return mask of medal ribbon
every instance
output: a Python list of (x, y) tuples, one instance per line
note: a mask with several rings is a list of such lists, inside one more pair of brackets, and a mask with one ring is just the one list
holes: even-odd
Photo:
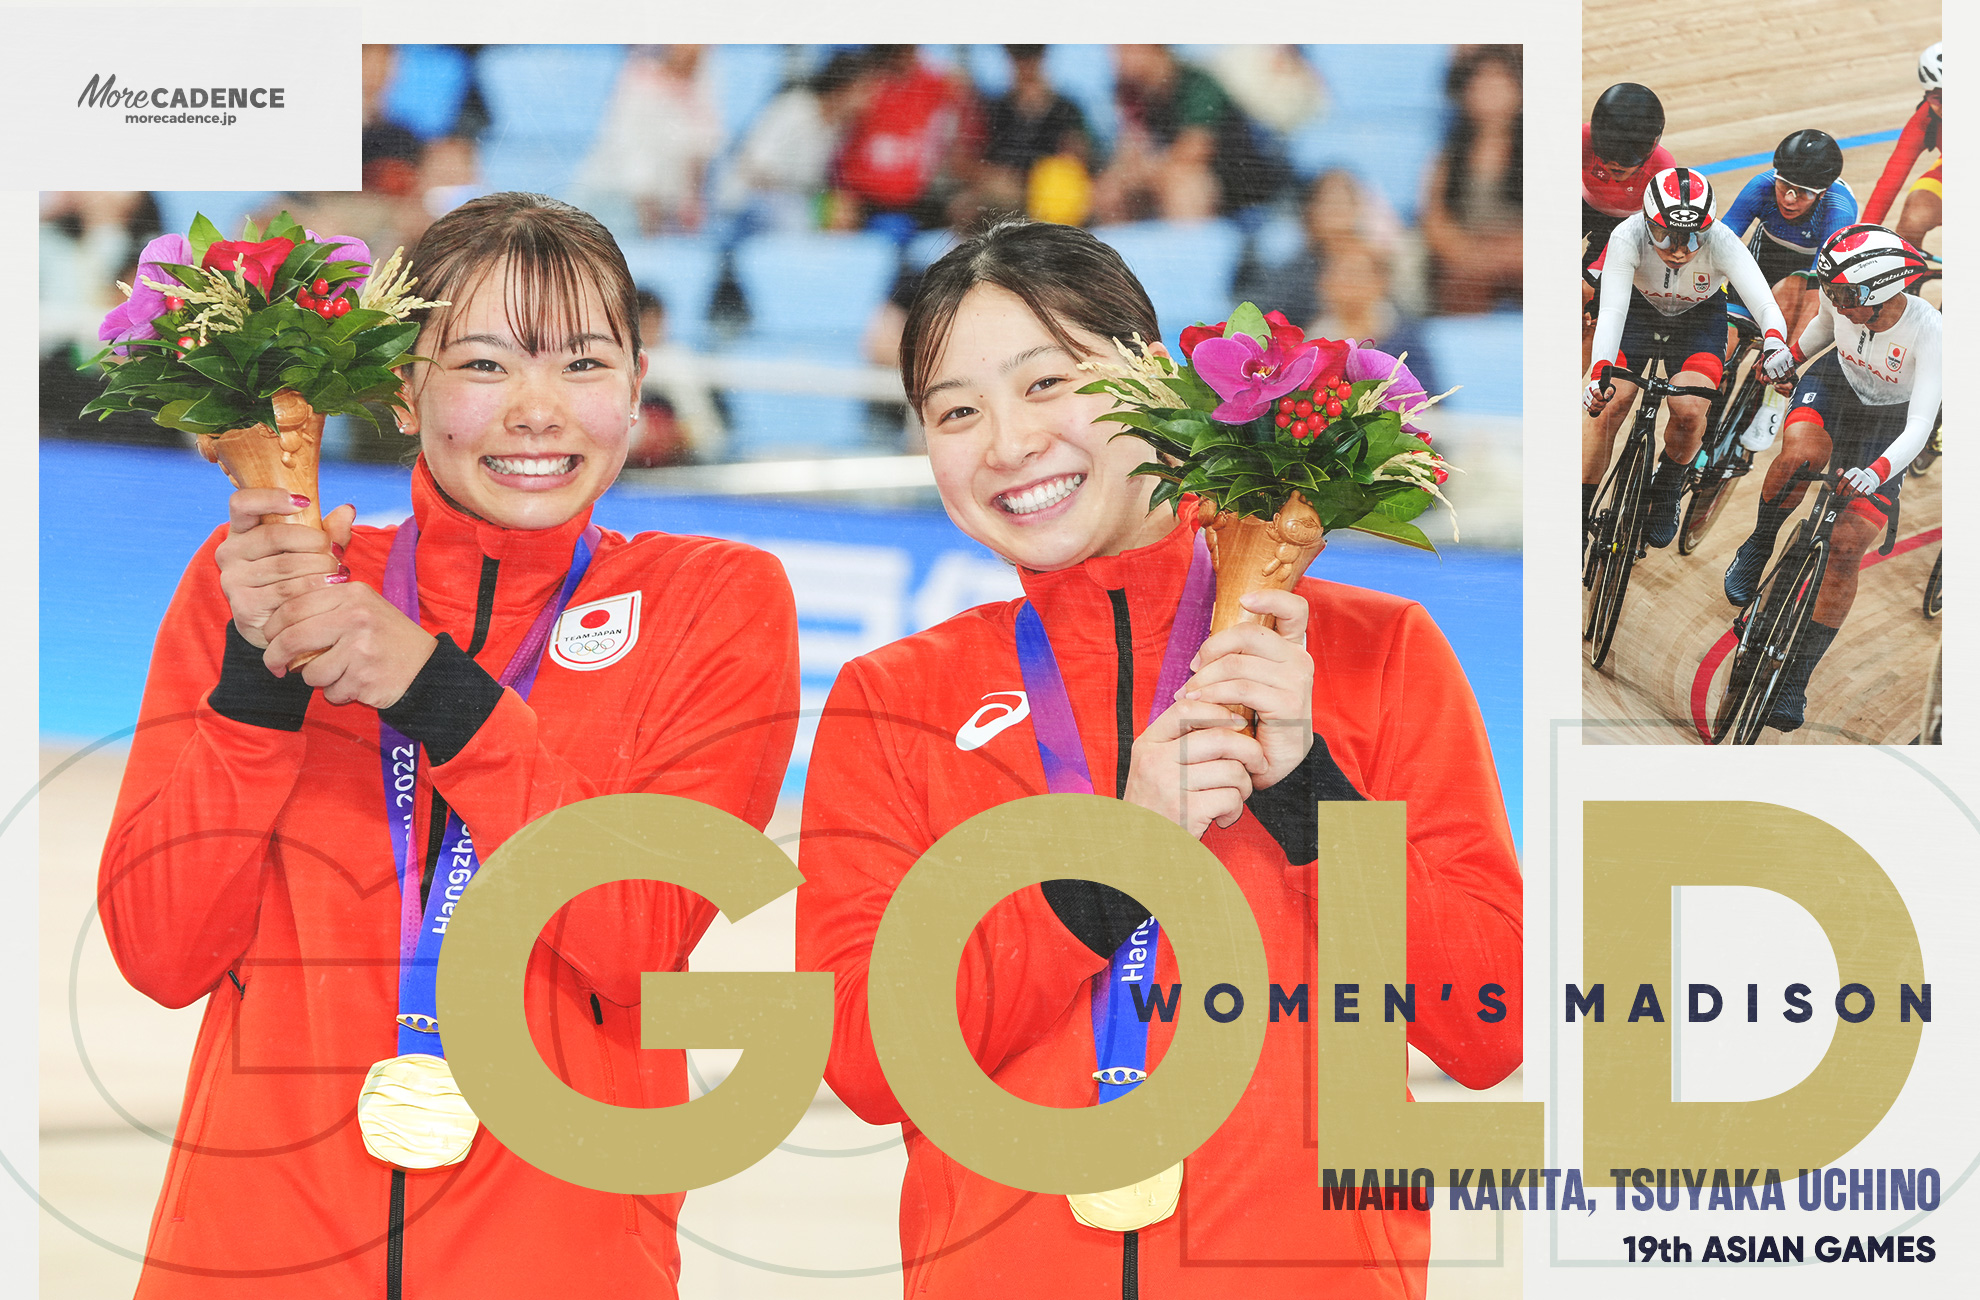
[[(398, 1053), (444, 1056), (438, 1031), (435, 984), (438, 957), (455, 904), (480, 865), (471, 836), (458, 814), (450, 811), (443, 830), (441, 860), (436, 864), (434, 881), (422, 910), (420, 869), (410, 852), (419, 746), (387, 723), (381, 715), (379, 725), (384, 798), (401, 899)], [(498, 680), (527, 700), (552, 631), (588, 568), (602, 532), (596, 525), (588, 527), (575, 544), (570, 568), (558, 591), (541, 609)], [(419, 619), (415, 556), (419, 533), (415, 519), (407, 518), (394, 538), (384, 573), (383, 595), (415, 624)]]
[[(1028, 600), (1018, 611), (1016, 626), (1018, 659), (1030, 706), (1031, 721), (1050, 792), (1056, 793), (1095, 793), (1066, 688), (1040, 617)], [(1148, 1024), (1141, 1018), (1125, 985), (1143, 982), (1153, 970), (1159, 926), (1152, 916), (1117, 949), (1107, 971), (1095, 976), (1091, 1010), (1097, 1063), (1103, 1074), (1122, 1069), (1123, 1083), (1100, 1082), (1100, 1101), (1104, 1103), (1133, 1090), (1145, 1075)], [(1174, 700), (1174, 694), (1190, 675), (1189, 665), (1208, 633), (1215, 596), (1215, 575), (1201, 531), (1195, 537), (1189, 570), (1176, 611), (1147, 721), (1150, 725)]]

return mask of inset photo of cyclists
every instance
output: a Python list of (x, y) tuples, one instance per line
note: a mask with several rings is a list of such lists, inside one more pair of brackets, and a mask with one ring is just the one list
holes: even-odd
[(1621, 0), (1586, 0), (1583, 12), (1582, 604), (1584, 740), (1590, 743), (1938, 743), (1941, 581), (1941, 15), (1937, 3), (1880, 7), (1836, 42), (1833, 7), (1792, 0), (1769, 11), (1766, 59), (1700, 57), (1753, 46), (1752, 16), (1693, 0), (1660, 9), (1655, 23)]

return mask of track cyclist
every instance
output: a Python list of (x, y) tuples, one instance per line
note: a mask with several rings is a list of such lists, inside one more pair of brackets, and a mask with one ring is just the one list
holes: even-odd
[[(1660, 99), (1651, 89), (1634, 83), (1619, 83), (1608, 87), (1598, 99), (1583, 130), (1581, 182), (1584, 272), (1601, 255), (1615, 226), (1640, 210), (1644, 188), (1651, 176), (1675, 165), (1674, 157), (1658, 143), (1666, 121)], [(1584, 371), (1587, 364), (1593, 324), (1589, 322), (1583, 331)], [(1592, 308), (1592, 288), (1584, 288), (1584, 309)]]
[[(1776, 148), (1772, 167), (1750, 179), (1724, 214), (1723, 223), (1737, 236), (1753, 228), (1747, 244), (1771, 289), (1785, 321), (1785, 338), (1797, 337), (1816, 311), (1819, 297), (1810, 283), (1819, 249), (1833, 233), (1857, 221), (1857, 201), (1841, 175), (1844, 164), (1841, 148), (1832, 136), (1821, 130), (1803, 129), (1784, 137)], [(1741, 441), (1755, 452), (1771, 445), (1786, 412), (1785, 395), (1771, 390)], [(1742, 300), (1734, 296), (1728, 311), (1749, 321), (1753, 319)], [(1736, 332), (1728, 328), (1725, 353), (1730, 358), (1737, 343)]]
[[(1904, 128), (1863, 211), (1863, 221), (1883, 225), (1902, 184), (1924, 150), (1942, 151), (1942, 42), (1936, 42), (1921, 53), (1916, 73), (1925, 93)], [(1942, 223), (1941, 160), (1913, 183), (1893, 232), (1916, 248), (1921, 246), (1925, 235)]]
[[(1839, 493), (1859, 498), (1881, 488), (1895, 506), (1905, 469), (1925, 444), (1937, 421), (1942, 395), (1940, 312), (1906, 289), (1927, 268), (1917, 250), (1888, 229), (1866, 223), (1848, 226), (1824, 243), (1816, 267), (1822, 297), (1816, 314), (1790, 351), (1794, 363), (1834, 341), (1835, 351), (1816, 362), (1794, 387), (1781, 450), (1766, 473), (1754, 531), (1736, 552), (1725, 576), (1725, 596), (1736, 606), (1747, 606), (1755, 598), (1781, 526), (1807, 488), (1792, 477), (1804, 466), (1816, 472), (1833, 463), (1845, 470)], [(1858, 498), (1837, 522), (1832, 535), (1834, 556), (1795, 661), (1787, 665), (1767, 725), (1786, 732), (1802, 725), (1808, 679), (1848, 614), (1858, 583), (1860, 557), (1887, 526), (1880, 507)]]
[[(1645, 368), (1660, 358), (1676, 385), (1715, 387), (1721, 382), (1727, 299), (1720, 289), (1727, 281), (1756, 312), (1763, 330), (1761, 366), (1765, 376), (1776, 381), (1792, 372), (1783, 319), (1759, 266), (1735, 233), (1715, 216), (1715, 199), (1709, 181), (1697, 171), (1675, 167), (1659, 172), (1644, 192), (1641, 211), (1618, 224), (1591, 273), (1600, 279), (1599, 316), (1593, 343), (1594, 366), (1582, 402), (1594, 421), (1583, 430), (1583, 525), (1613, 452), (1614, 436), (1630, 402), (1614, 402), (1615, 388), (1600, 370), (1604, 363)], [(1666, 547), (1676, 535), (1686, 470), (1700, 449), (1709, 402), (1700, 396), (1669, 397), (1663, 449), (1650, 490), (1644, 536), (1652, 546)]]

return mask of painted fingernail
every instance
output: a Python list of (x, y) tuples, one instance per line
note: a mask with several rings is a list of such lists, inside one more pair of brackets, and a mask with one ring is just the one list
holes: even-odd
[(340, 567), (339, 571), (325, 578), (326, 584), (341, 584), (350, 581), (351, 575), (347, 567)]
[(331, 548), (333, 555), (341, 561), (345, 558), (345, 548), (339, 544), (332, 543)]
[(307, 508), (311, 504), (311, 500), (307, 496), (291, 493), (291, 500), (295, 507), (299, 509)]

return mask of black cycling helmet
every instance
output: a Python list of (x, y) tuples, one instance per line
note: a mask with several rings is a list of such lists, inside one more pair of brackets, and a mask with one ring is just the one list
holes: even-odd
[(1790, 134), (1781, 141), (1772, 158), (1777, 177), (1803, 190), (1825, 190), (1839, 178), (1844, 166), (1843, 154), (1836, 140), (1826, 132), (1814, 129), (1805, 129)]
[(1634, 83), (1618, 83), (1605, 90), (1595, 105), (1590, 118), (1592, 152), (1601, 160), (1634, 167), (1645, 161), (1655, 149), (1665, 125), (1664, 111), (1658, 96), (1647, 87)]

